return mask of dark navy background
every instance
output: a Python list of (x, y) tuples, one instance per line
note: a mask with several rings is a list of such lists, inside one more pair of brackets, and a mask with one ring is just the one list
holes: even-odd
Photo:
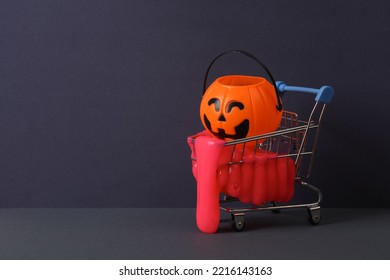
[[(311, 182), (321, 188), (324, 194), (323, 205), (329, 207), (386, 207), (390, 206), (388, 128), (390, 97), (389, 91), (390, 5), (387, 0), (357, 1), (187, 1), (124, 1), (96, 1), (6, 0), (0, 2), (0, 207), (195, 207), (196, 185), (191, 172), (190, 152), (186, 144), (186, 137), (202, 129), (198, 115), (204, 73), (210, 61), (220, 52), (230, 49), (242, 49), (252, 52), (268, 65), (276, 79), (294, 85), (318, 87), (327, 83), (335, 88), (335, 97), (325, 116)], [(211, 78), (227, 73), (244, 72), (257, 75), (256, 65), (244, 58), (231, 57), (223, 60), (212, 72)]]

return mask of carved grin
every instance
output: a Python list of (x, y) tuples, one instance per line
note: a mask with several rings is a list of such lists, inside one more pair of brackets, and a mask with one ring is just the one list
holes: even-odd
[(211, 124), (206, 115), (204, 113), (204, 122), (208, 130), (215, 136), (222, 139), (226, 139), (228, 138), (233, 139), (237, 139), (244, 138), (247, 136), (249, 129), (249, 120), (247, 119), (243, 120), (240, 124), (235, 127), (235, 134), (227, 134), (224, 129), (218, 128), (218, 133), (215, 133), (212, 129)]

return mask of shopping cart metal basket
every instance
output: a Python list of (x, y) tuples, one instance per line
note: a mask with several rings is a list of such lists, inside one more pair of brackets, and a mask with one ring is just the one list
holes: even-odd
[[(307, 210), (309, 223), (316, 225), (321, 221), (321, 212), (320, 205), (322, 198), (320, 189), (307, 182), (312, 170), (314, 157), (318, 141), (320, 128), (326, 105), (331, 102), (334, 94), (333, 88), (329, 86), (314, 88), (288, 85), (279, 80), (275, 85), (282, 98), (287, 92), (309, 93), (314, 95), (314, 100), (305, 119), (301, 119), (298, 113), (283, 109), (281, 123), (276, 131), (259, 135), (227, 141), (215, 138), (205, 131), (193, 136), (188, 137), (187, 141), (191, 149), (191, 155), (193, 171), (195, 178), (201, 171), (206, 177), (206, 186), (202, 187), (208, 191), (200, 190), (198, 177), (197, 220), (198, 226), (201, 231), (212, 233), (218, 227), (221, 211), (231, 214), (233, 228), (238, 231), (243, 230), (245, 225), (245, 213), (268, 210), (276, 213), (285, 209), (303, 208)], [(314, 201), (303, 203), (290, 203), (296, 188), (303, 188), (314, 193), (316, 197)], [(198, 151), (201, 144), (205, 147), (217, 147), (218, 151), (215, 157), (210, 156), (211, 150), (205, 151), (207, 158)], [(212, 200), (211, 205), (200, 205), (206, 200), (201, 197), (206, 194), (209, 198), (212, 192)], [(203, 167), (203, 171), (198, 169)]]

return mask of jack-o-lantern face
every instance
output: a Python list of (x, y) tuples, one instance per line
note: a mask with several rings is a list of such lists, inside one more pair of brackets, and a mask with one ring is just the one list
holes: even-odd
[(211, 123), (206, 114), (203, 114), (203, 120), (206, 127), (213, 135), (219, 138), (224, 139), (233, 139), (244, 138), (247, 136), (249, 129), (249, 120), (243, 116), (242, 121), (236, 125), (233, 125), (234, 131), (225, 131), (226, 126), (222, 124), (228, 122), (227, 117), (230, 123), (231, 122), (238, 118), (230, 117), (233, 113), (238, 116), (242, 112), (232, 112), (234, 108), (238, 108), (234, 111), (240, 110), (241, 111), (245, 109), (245, 105), (240, 101), (231, 100), (227, 106), (222, 106), (227, 110), (221, 110), (221, 100), (217, 98), (212, 98), (206, 103), (211, 106), (210, 111), (214, 110), (215, 112), (209, 113), (209, 118), (211, 114), (213, 118), (217, 117), (217, 121), (221, 123), (222, 128), (218, 127), (218, 131), (216, 132), (212, 129)]
[(273, 86), (268, 81), (261, 77), (243, 76), (225, 76), (219, 78), (209, 86), (202, 99), (200, 107), (200, 117), (204, 127), (216, 137), (227, 140), (243, 138), (261, 134), (275, 130), (279, 124), (281, 117), (281, 112), (276, 108), (277, 100)]

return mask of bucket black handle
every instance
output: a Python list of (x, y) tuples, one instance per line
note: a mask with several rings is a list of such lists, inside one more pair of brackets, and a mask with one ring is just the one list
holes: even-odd
[(240, 50), (229, 50), (220, 54), (214, 58), (211, 62), (208, 67), (204, 78), (203, 87), (203, 94), (204, 94), (206, 90), (206, 86), (209, 73), (212, 66), (219, 58), (225, 55), (230, 53), (241, 54), (246, 56), (250, 58), (256, 62), (264, 69), (271, 80), (274, 87), (277, 98), (278, 103), (276, 107), (280, 112), (282, 109), (282, 105), (278, 88), (274, 79), (271, 73), (264, 63), (263, 63), (256, 57), (252, 54), (246, 51)]

